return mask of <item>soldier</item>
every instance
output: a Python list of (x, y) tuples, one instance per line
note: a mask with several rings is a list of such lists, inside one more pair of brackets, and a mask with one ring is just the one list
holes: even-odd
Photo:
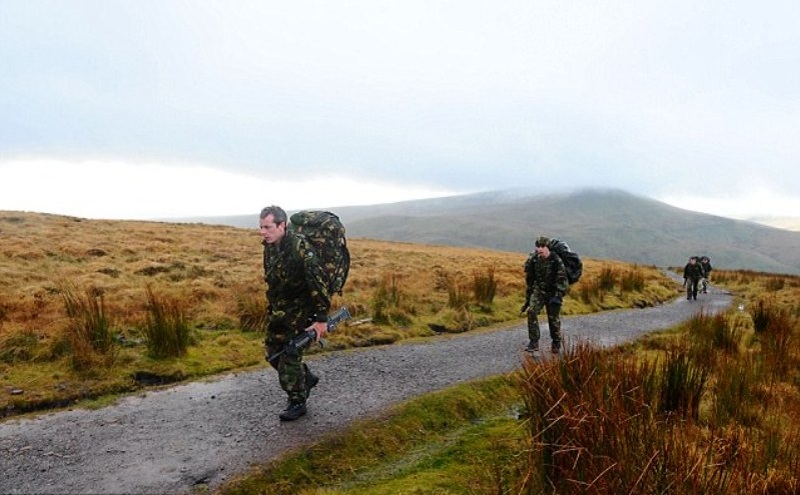
[(702, 293), (707, 293), (708, 286), (710, 274), (712, 267), (708, 256), (702, 256), (699, 263), (702, 272), (702, 276), (701, 283)]
[(697, 256), (691, 256), (688, 263), (685, 266), (683, 271), (684, 285), (687, 291), (687, 300), (697, 300), (698, 285), (703, 275), (701, 266), (697, 262)]
[(526, 284), (526, 301), (522, 308), (523, 313), (527, 312), (527, 318), (529, 342), (526, 350), (535, 356), (539, 349), (540, 330), (538, 320), (538, 315), (542, 308), (546, 309), (550, 334), (552, 341), (551, 351), (557, 355), (561, 349), (561, 328), (560, 313), (563, 297), (568, 289), (568, 282), (564, 264), (560, 257), (551, 253), (549, 248), (550, 240), (546, 237), (540, 237), (535, 241), (536, 251), (527, 260), (525, 264)]
[[(318, 341), (327, 331), (327, 315), (330, 305), (330, 296), (328, 292), (325, 275), (314, 249), (304, 237), (295, 235), (287, 229), (287, 216), (284, 210), (277, 206), (267, 206), (260, 213), (260, 231), (264, 248), (263, 264), (267, 289), (267, 323), (265, 344), (267, 356), (276, 354), (294, 337), (311, 327), (316, 333)], [(286, 353), (269, 363), (277, 369), (280, 385), (288, 396), (287, 407), (278, 415), (281, 420), (290, 422), (306, 414), (306, 403), (310, 390), (320, 381), (303, 361), (302, 349), (295, 353)]]

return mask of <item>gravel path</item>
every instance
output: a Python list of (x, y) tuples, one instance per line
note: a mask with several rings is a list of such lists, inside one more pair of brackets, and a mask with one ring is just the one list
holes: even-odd
[[(524, 325), (503, 330), (437, 338), (421, 343), (322, 354), (309, 359), (312, 368), (322, 378), (309, 401), (309, 413), (298, 421), (282, 424), (276, 416), (286, 400), (273, 369), (226, 375), (212, 381), (193, 383), (122, 399), (117, 404), (98, 410), (74, 410), (47, 414), (34, 419), (11, 419), (0, 424), (0, 493), (19, 494), (38, 493), (61, 494), (88, 493), (190, 493), (194, 487), (214, 487), (253, 463), (273, 459), (288, 450), (313, 443), (319, 436), (366, 415), (372, 415), (397, 402), (458, 383), (512, 371), (521, 365), (527, 334)], [(647, 332), (675, 325), (701, 310), (709, 314), (728, 309), (733, 297), (715, 289), (694, 301), (679, 299), (663, 306), (563, 318), (563, 331), (568, 345), (582, 339), (606, 346), (631, 340)], [(549, 348), (549, 333), (544, 324), (542, 347)]]

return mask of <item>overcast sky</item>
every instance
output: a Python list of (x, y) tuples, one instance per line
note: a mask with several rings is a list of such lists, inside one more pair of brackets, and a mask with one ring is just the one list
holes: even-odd
[(0, 210), (30, 210), (98, 218), (151, 218), (252, 213), (273, 202), (288, 209), (373, 203), (521, 187), (543, 192), (587, 187), (615, 187), (695, 210), (737, 218), (800, 215), (800, 3), (796, 0), (551, 1), (457, 0), (336, 1), (0, 0)]

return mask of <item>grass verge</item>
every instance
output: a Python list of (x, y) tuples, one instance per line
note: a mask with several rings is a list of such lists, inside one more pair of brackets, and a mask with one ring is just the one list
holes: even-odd
[(525, 432), (517, 417), (517, 411), (522, 403), (519, 389), (512, 374), (461, 385), (414, 399), (394, 407), (381, 416), (356, 422), (341, 433), (333, 434), (312, 446), (290, 454), (266, 466), (258, 467), (222, 486), (217, 493), (228, 495), (251, 494), (292, 495), (372, 494), (497, 493), (497, 489), (516, 477), (524, 465), (515, 463), (516, 455), (524, 448)]

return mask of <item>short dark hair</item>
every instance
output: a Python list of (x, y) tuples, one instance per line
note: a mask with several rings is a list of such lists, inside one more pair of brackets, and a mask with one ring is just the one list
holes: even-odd
[(259, 218), (263, 219), (270, 215), (272, 215), (276, 225), (287, 222), (287, 215), (285, 211), (280, 207), (275, 205), (265, 207), (261, 210)]

